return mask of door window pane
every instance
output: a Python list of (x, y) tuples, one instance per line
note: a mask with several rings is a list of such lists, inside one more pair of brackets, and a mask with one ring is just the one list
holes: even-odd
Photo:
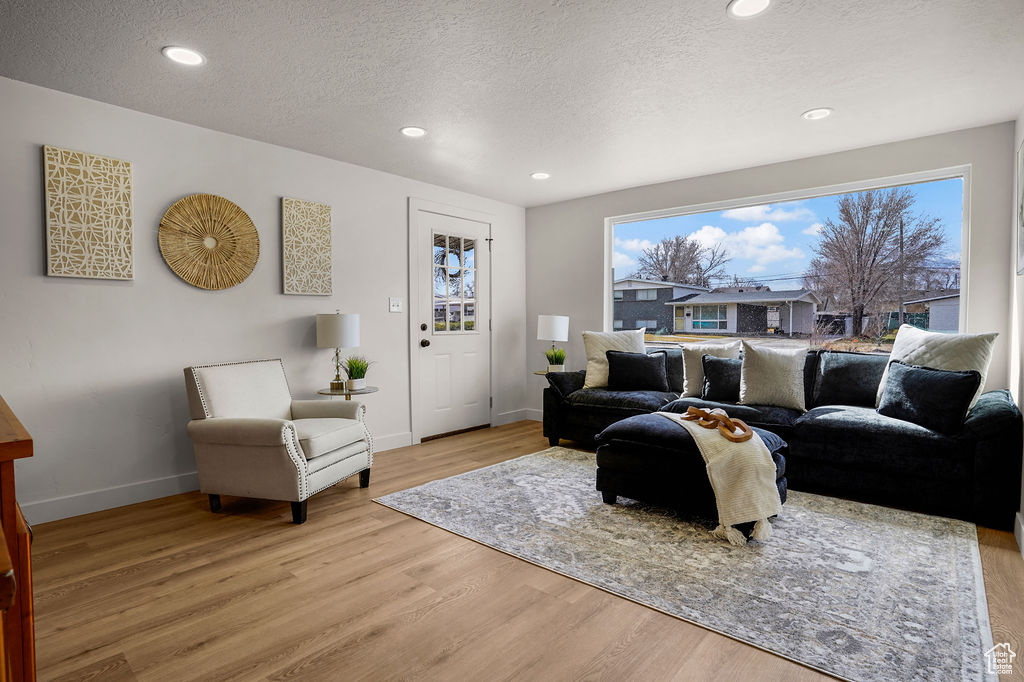
[(467, 238), (463, 240), (464, 245), (463, 262), (464, 267), (471, 268), (475, 268), (475, 240)]
[(463, 269), (463, 294), (464, 298), (469, 299), (475, 298), (475, 269)]
[(464, 303), (463, 312), (463, 327), (465, 331), (473, 331), (475, 328), (475, 303)]
[(434, 331), (445, 331), (446, 323), (446, 307), (443, 302), (439, 303), (435, 301), (434, 306)]
[(450, 236), (448, 239), (449, 250), (448, 259), (448, 267), (459, 267), (461, 264), (461, 237)]
[(446, 236), (435, 234), (433, 238), (433, 262), (435, 266), (441, 266), (445, 264), (445, 258)]
[(448, 287), (449, 297), (456, 299), (461, 296), (461, 273), (459, 269), (448, 269)]
[(449, 305), (449, 311), (448, 318), (449, 322), (448, 329), (450, 331), (461, 331), (461, 304), (455, 303)]
[(447, 299), (447, 288), (446, 284), (447, 278), (445, 268), (434, 268), (433, 287), (434, 295), (434, 299)]

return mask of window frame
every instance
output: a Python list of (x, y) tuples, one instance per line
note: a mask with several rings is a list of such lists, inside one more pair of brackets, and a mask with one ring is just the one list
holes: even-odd
[[(656, 288), (639, 288), (635, 290), (636, 292), (636, 301), (656, 301), (658, 289)], [(653, 294), (649, 298), (647, 294)], [(643, 298), (640, 294), (644, 294)]]
[[(648, 330), (656, 330), (659, 328), (657, 319), (650, 319), (640, 320), (638, 319), (634, 326), (635, 329), (639, 329), (642, 327)], [(654, 324), (649, 326), (644, 324), (642, 324), (646, 322), (653, 322)]]
[(604, 277), (603, 298), (604, 302), (603, 327), (608, 332), (613, 318), (613, 299), (611, 293), (615, 277), (613, 264), (615, 227), (622, 224), (671, 217), (721, 211), (759, 205), (825, 197), (934, 181), (958, 178), (962, 180), (960, 291), (959, 330), (969, 330), (968, 313), (971, 307), (970, 294), (970, 272), (971, 164), (952, 166), (813, 187), (675, 207), (606, 217), (604, 221)]

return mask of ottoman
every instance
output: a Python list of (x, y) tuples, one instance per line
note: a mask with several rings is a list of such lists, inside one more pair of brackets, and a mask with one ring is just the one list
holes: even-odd
[[(645, 414), (627, 418), (611, 425), (597, 435), (597, 468), (596, 487), (601, 493), (605, 503), (614, 504), (619, 495), (642, 502), (670, 508), (683, 514), (717, 519), (717, 507), (713, 490), (708, 479), (704, 460), (690, 434), (677, 424), (657, 414)], [(776, 465), (776, 480), (781, 502), (786, 502), (785, 453), (788, 445), (778, 435), (755, 427), (750, 428), (762, 438)]]

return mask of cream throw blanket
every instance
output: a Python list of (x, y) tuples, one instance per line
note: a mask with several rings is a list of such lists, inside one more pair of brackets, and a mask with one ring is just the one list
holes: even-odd
[(692, 421), (685, 420), (680, 413), (657, 412), (661, 415), (677, 423), (691, 434), (706, 463), (706, 471), (715, 495), (720, 525), (712, 532), (716, 537), (727, 540), (733, 545), (746, 545), (746, 538), (733, 525), (749, 522), (756, 522), (750, 537), (756, 540), (767, 541), (771, 536), (771, 526), (767, 519), (780, 513), (782, 507), (776, 482), (776, 467), (769, 451), (756, 432), (751, 439), (741, 443), (734, 443), (723, 437), (718, 430), (705, 428)]

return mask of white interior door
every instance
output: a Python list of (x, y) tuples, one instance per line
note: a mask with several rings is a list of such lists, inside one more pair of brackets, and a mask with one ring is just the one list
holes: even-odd
[(418, 299), (412, 312), (414, 324), (412, 337), (413, 369), (418, 375), (418, 388), (414, 386), (413, 420), (414, 440), (490, 424), (490, 360), (489, 223), (417, 208), (412, 210), (411, 225), (415, 238), (411, 243), (416, 261), (413, 276), (418, 278)]

